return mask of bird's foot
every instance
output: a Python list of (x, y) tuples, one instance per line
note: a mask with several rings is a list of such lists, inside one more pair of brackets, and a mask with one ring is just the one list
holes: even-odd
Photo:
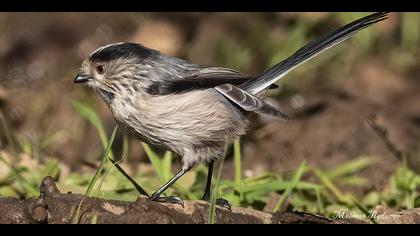
[[(217, 198), (215, 204), (222, 207), (227, 208), (230, 212), (231, 210), (231, 206), (229, 202), (225, 199), (221, 198)], [(209, 203), (211, 203), (210, 198), (208, 197), (203, 197), (202, 200), (207, 201)]]
[(230, 212), (231, 210), (231, 206), (229, 202), (225, 199), (221, 198), (217, 198), (216, 201), (216, 203), (215, 204), (222, 207), (227, 208)]
[(179, 204), (183, 207), (184, 207), (184, 203), (182, 199), (178, 197), (174, 196), (158, 197), (156, 197), (152, 196), (148, 199), (152, 201), (166, 203)]

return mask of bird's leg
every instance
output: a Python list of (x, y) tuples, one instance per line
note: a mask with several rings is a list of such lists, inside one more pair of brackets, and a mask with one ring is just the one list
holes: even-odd
[(174, 176), (166, 183), (161, 187), (154, 193), (153, 193), (149, 199), (152, 201), (160, 202), (171, 203), (179, 204), (183, 206), (184, 206), (183, 200), (181, 198), (174, 196), (160, 197), (161, 194), (170, 186), (175, 182), (182, 176), (187, 172), (191, 169), (190, 168), (188, 169), (183, 168)]
[(202, 198), (202, 200), (208, 201), (210, 200), (211, 192), (211, 188), (212, 174), (214, 165), (214, 161), (213, 160), (209, 163), (208, 168), (207, 180), (206, 182), (204, 194)]
[[(205, 187), (204, 196), (203, 194), (202, 200), (209, 202), (210, 202), (211, 192), (211, 186), (212, 176), (214, 164), (214, 160), (213, 160), (209, 163), (208, 168), (208, 172), (207, 179)], [(216, 205), (217, 205), (228, 208), (230, 211), (231, 209), (231, 207), (228, 201), (222, 198), (217, 198), (216, 201)]]

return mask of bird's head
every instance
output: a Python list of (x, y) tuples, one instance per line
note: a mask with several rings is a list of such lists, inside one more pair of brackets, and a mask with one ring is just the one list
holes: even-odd
[(147, 84), (146, 75), (151, 66), (145, 62), (149, 57), (157, 53), (157, 51), (152, 50), (135, 43), (116, 43), (101, 47), (92, 52), (83, 62), (78, 75), (74, 78), (74, 83), (83, 83), (93, 88), (109, 103), (116, 95), (125, 96), (140, 92)]

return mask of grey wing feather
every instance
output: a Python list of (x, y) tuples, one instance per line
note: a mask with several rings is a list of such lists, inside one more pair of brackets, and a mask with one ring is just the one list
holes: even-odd
[(204, 86), (219, 85), (225, 83), (230, 83), (235, 84), (240, 83), (252, 78), (249, 76), (237, 71), (231, 69), (219, 67), (204, 67), (195, 71), (190, 74), (183, 76), (182, 80), (187, 81), (195, 81), (199, 83)]
[(290, 116), (284, 112), (281, 111), (277, 108), (267, 103), (260, 98), (249, 93), (231, 84), (225, 84), (214, 87), (216, 90), (222, 94), (231, 101), (239, 106), (245, 110), (269, 115), (277, 117), (285, 120), (289, 120)]
[[(220, 67), (207, 67), (203, 66), (198, 70), (192, 73), (183, 77), (182, 80), (185, 81), (195, 81), (199, 83), (203, 86), (215, 86), (227, 83), (232, 84), (239, 84), (243, 83), (248, 80), (252, 81), (253, 77), (232, 69)], [(278, 88), (278, 86), (273, 84), (269, 89)]]
[[(253, 78), (240, 72), (231, 69), (219, 67), (206, 67), (195, 65), (199, 68), (190, 69), (187, 71), (175, 71), (171, 73), (161, 74), (156, 77), (163, 78), (158, 81), (154, 81), (149, 87), (147, 91), (149, 94), (156, 95), (163, 95), (188, 91), (193, 89), (210, 88), (226, 83), (238, 85), (244, 83), (245, 81), (252, 80)], [(177, 68), (178, 65), (181, 69), (185, 67), (180, 64), (176, 64), (168, 69), (167, 71), (173, 70), (173, 68)], [(277, 88), (277, 85), (273, 85), (268, 88), (270, 89)]]

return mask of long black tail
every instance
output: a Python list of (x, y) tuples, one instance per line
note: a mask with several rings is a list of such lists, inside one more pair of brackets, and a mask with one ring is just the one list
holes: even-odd
[(265, 89), (286, 75), (290, 71), (309, 60), (320, 54), (326, 50), (340, 43), (354, 35), (360, 30), (380, 21), (387, 19), (387, 13), (375, 13), (357, 20), (342, 27), (333, 32), (328, 34), (321, 38), (313, 41), (309, 43), (284, 60), (280, 62), (257, 77), (249, 80), (238, 86), (242, 89), (252, 94), (255, 94)]

